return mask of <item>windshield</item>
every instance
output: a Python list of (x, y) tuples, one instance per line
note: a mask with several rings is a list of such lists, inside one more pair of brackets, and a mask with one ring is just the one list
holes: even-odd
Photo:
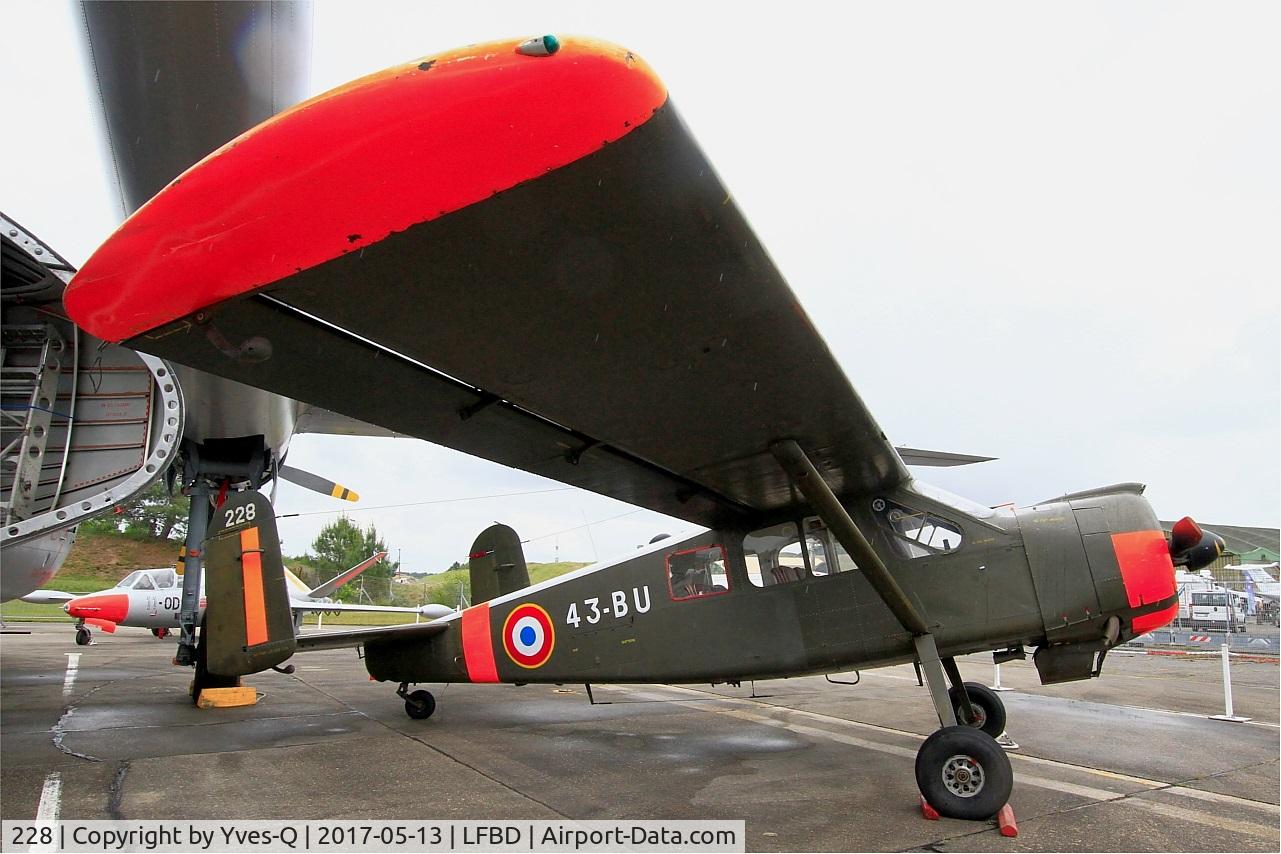
[(132, 588), (137, 579), (142, 575), (142, 570), (136, 570), (117, 583), (116, 588)]

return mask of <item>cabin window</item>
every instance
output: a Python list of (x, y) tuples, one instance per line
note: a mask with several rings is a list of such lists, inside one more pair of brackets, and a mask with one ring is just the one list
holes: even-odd
[(817, 577), (822, 577), (845, 571), (856, 570), (857, 564), (835, 537), (820, 517), (808, 517), (801, 523), (806, 533), (805, 541), (808, 552), (810, 572)]
[(806, 558), (798, 526), (794, 521), (751, 532), (744, 539), (743, 546), (749, 581), (755, 586), (763, 587), (799, 581), (806, 577)]
[(700, 598), (722, 594), (729, 591), (729, 581), (726, 571), (726, 561), (723, 547), (717, 545), (679, 551), (668, 554), (665, 560), (671, 598), (677, 601)]
[(954, 551), (960, 547), (963, 539), (962, 531), (955, 523), (931, 513), (914, 510), (879, 497), (873, 501), (872, 508), (882, 523), (892, 534), (890, 539), (898, 556), (910, 559)]

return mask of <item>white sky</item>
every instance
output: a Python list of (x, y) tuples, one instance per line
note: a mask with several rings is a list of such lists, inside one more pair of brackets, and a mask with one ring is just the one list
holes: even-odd
[[(1145, 482), (1158, 515), (1230, 524), (1279, 525), (1281, 283), (1281, 6), (1270, 3), (877, 4), (743, 3), (321, 3), (316, 6), (312, 89), (320, 91), (385, 66), (472, 42), (548, 32), (592, 35), (622, 43), (648, 60), (845, 369), (894, 443), (996, 456), (1000, 461), (957, 470), (917, 470), (923, 478), (986, 503), (1027, 503), (1071, 490), (1130, 480)], [(8, 95), (0, 206), (78, 265), (115, 225), (80, 55), (75, 10), (54, 2), (5, 3), (0, 69)], [(532, 538), (530, 560), (605, 558), (680, 525), (646, 510), (583, 528), (635, 508), (573, 489), (541, 494), (352, 514), (358, 522), (374, 522), (409, 571), (436, 570), (465, 557), (474, 534), (497, 518)], [(289, 461), (360, 490), (362, 507), (558, 488), (557, 484), (415, 441), (299, 436)], [(286, 552), (302, 552), (330, 515), (282, 521)], [(337, 503), (285, 484), (277, 502), (282, 513), (334, 510)]]

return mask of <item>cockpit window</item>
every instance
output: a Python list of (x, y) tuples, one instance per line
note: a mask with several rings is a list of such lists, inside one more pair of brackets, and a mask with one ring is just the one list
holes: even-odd
[(155, 586), (150, 575), (146, 573), (142, 573), (133, 585), (133, 589), (140, 590), (154, 590)]
[(143, 575), (140, 569), (129, 574), (116, 585), (117, 588), (132, 588), (139, 577)]
[(720, 545), (676, 551), (667, 555), (666, 560), (671, 598), (676, 601), (706, 597), (728, 592), (729, 587), (724, 550)]
[(177, 585), (177, 580), (176, 571), (169, 569), (152, 572), (152, 576), (158, 588), (171, 588)]
[(881, 522), (892, 534), (890, 540), (899, 556), (910, 559), (954, 551), (962, 545), (963, 533), (957, 524), (932, 513), (915, 510), (882, 498), (876, 498), (871, 507)]

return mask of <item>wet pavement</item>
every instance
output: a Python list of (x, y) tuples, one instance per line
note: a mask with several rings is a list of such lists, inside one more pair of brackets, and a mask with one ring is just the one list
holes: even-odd
[[(820, 677), (729, 686), (595, 686), (595, 706), (581, 686), (431, 686), (439, 706), (430, 721), (410, 721), (390, 685), (371, 682), (352, 650), (297, 656), (295, 675), (261, 674), (245, 680), (264, 695), (253, 708), (199, 711), (185, 695), (191, 671), (170, 666), (173, 644), (127, 628), (88, 647), (76, 647), (66, 626), (30, 625), (31, 634), (5, 634), (0, 645), (0, 812), (5, 819), (32, 819), (50, 773), (60, 775), (62, 818), (745, 819), (748, 850), (1154, 850), (1278, 851), (1278, 665), (1233, 661), (1234, 710), (1253, 721), (1231, 724), (1206, 717), (1224, 711), (1219, 660), (1113, 654), (1101, 679), (1041, 688), (1030, 663), (1014, 662), (1000, 668), (1012, 736), (1022, 747), (1012, 755), (1019, 837), (1003, 839), (991, 824), (921, 819), (913, 774), (914, 752), (938, 723), (909, 666), (868, 672), (857, 686), (832, 685)], [(961, 663), (966, 678), (992, 684), (993, 666), (977, 655)]]

